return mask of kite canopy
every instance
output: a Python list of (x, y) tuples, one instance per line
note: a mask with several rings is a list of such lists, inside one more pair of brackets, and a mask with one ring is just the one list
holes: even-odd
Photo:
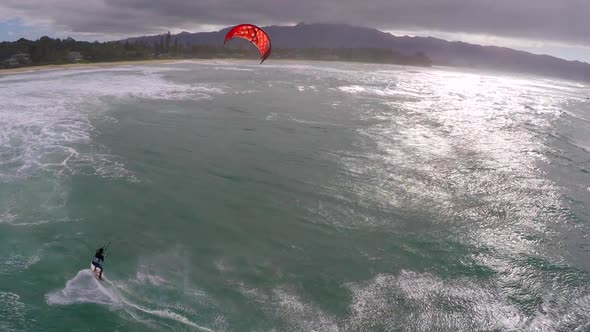
[(241, 38), (245, 39), (249, 41), (257, 47), (260, 53), (261, 57), (261, 64), (267, 59), (271, 52), (271, 42), (269, 36), (260, 28), (254, 25), (248, 24), (241, 24), (231, 29), (227, 34), (225, 38), (224, 44), (233, 38)]

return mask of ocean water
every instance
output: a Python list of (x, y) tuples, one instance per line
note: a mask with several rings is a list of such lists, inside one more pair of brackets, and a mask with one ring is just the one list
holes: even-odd
[[(298, 62), (203, 61), (27, 73), (0, 77), (0, 331), (590, 331), (590, 87), (578, 83), (504, 74), (361, 64)], [(96, 249), (110, 240), (103, 283), (93, 277), (88, 265)]]

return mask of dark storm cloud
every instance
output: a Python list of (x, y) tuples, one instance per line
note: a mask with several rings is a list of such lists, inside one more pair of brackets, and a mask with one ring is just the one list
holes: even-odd
[(87, 33), (130, 34), (160, 32), (165, 28), (194, 27), (200, 25), (231, 25), (244, 22), (250, 22), (264, 25), (303, 21), (310, 22), (334, 22), (368, 26), (388, 30), (431, 30), (494, 35), (590, 45), (590, 0), (365, 0), (254, 0), (246, 1), (224, 0), (104, 0), (85, 1), (65, 0), (1, 0), (0, 9), (6, 13), (15, 13), (29, 20), (43, 19), (64, 30)]

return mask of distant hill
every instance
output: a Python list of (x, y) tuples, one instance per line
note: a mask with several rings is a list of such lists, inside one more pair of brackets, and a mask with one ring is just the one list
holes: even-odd
[[(445, 40), (429, 37), (421, 37), (397, 36), (374, 29), (341, 24), (301, 24), (293, 26), (271, 26), (262, 28), (271, 36), (274, 48), (382, 48), (393, 49), (405, 55), (413, 55), (417, 53), (423, 53), (431, 59), (434, 65), (444, 65), (487, 69), (544, 75), (584, 81), (590, 81), (590, 64), (577, 61), (569, 61), (546, 55), (539, 55), (507, 48), (491, 46), (484, 46), (460, 42), (450, 42)], [(225, 35), (230, 28), (226, 28), (220, 31), (195, 33), (183, 32), (174, 36), (182, 45), (204, 45), (217, 46), (222, 45)], [(145, 36), (126, 39), (130, 42), (141, 41), (151, 44), (157, 43), (163, 35)]]

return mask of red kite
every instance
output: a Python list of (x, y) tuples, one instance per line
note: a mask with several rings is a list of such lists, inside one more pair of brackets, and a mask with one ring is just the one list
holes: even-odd
[(225, 38), (224, 45), (233, 38), (241, 38), (245, 39), (249, 41), (256, 46), (260, 53), (261, 57), (261, 63), (263, 63), (269, 56), (271, 52), (271, 41), (268, 35), (260, 28), (254, 25), (248, 24), (241, 24), (231, 29), (227, 34)]

